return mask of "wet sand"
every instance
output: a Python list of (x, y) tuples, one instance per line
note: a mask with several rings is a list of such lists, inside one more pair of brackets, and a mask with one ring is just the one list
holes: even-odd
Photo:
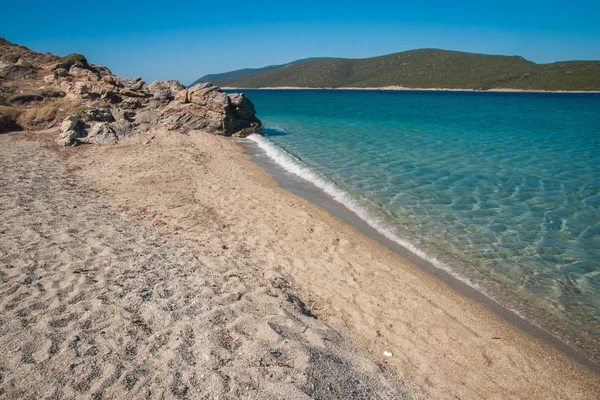
[(269, 158), (259, 146), (252, 142), (247, 142), (240, 141), (239, 143), (254, 162), (258, 164), (274, 178), (280, 186), (318, 205), (334, 216), (340, 219), (369, 238), (379, 243), (426, 272), (439, 279), (444, 283), (464, 296), (483, 305), (506, 321), (533, 336), (549, 343), (569, 357), (593, 370), (600, 368), (591, 356), (580, 349), (571, 345), (524, 318), (518, 313), (506, 308), (493, 299), (447, 271), (439, 268), (386, 237), (342, 204), (337, 202), (322, 190), (311, 183), (287, 171)]
[(85, 397), (102, 392), (102, 398), (150, 397), (227, 398), (376, 398), (493, 399), (587, 399), (600, 397), (600, 374), (594, 365), (582, 363), (533, 332), (526, 331), (426, 269), (407, 254), (399, 254), (327, 210), (282, 187), (234, 141), (194, 131), (188, 134), (158, 132), (152, 137), (137, 137), (114, 146), (56, 149), (2, 135), (2, 212), (0, 247), (3, 348), (13, 349), (0, 355), (3, 389), (11, 398), (44, 397)]

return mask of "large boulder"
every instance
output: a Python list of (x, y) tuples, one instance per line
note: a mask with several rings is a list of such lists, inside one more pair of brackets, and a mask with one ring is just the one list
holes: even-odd
[(77, 128), (79, 121), (79, 116), (73, 115), (65, 118), (60, 128), (61, 131), (58, 138), (56, 142), (58, 146), (67, 146), (73, 144), (78, 135)]
[(98, 122), (88, 125), (86, 124), (82, 130), (78, 135), (77, 140), (82, 143), (95, 144), (113, 144), (117, 142), (118, 138), (114, 130), (109, 124)]
[(210, 83), (200, 83), (180, 92), (175, 97), (177, 105), (171, 105), (165, 112), (162, 122), (169, 130), (190, 130), (201, 129), (225, 136), (235, 136), (244, 137), (254, 133), (260, 134), (262, 130), (262, 124), (255, 115), (255, 110), (251, 101), (243, 94), (234, 94), (228, 95)]
[(158, 126), (169, 130), (187, 132), (193, 130), (205, 130), (214, 133), (223, 132), (222, 115), (223, 114), (208, 110), (203, 110), (202, 107), (192, 103), (182, 104), (177, 102), (173, 102), (165, 107), (158, 121)]
[(155, 81), (148, 86), (148, 90), (153, 96), (154, 100), (161, 101), (169, 101), (174, 100), (176, 95), (186, 89), (182, 84), (175, 80), (169, 80), (167, 81)]
[(187, 88), (186, 90), (182, 90), (175, 95), (174, 100), (180, 103), (184, 104), (189, 103), (188, 92)]
[(182, 131), (202, 130), (225, 136), (246, 136), (253, 133), (261, 133), (261, 122), (256, 118), (254, 107), (249, 99), (242, 94), (229, 95), (210, 83), (202, 83), (187, 89), (177, 81), (157, 81), (147, 86), (141, 78), (124, 78), (112, 75), (107, 69), (101, 76), (99, 67), (86, 68), (80, 57), (70, 57), (67, 61), (74, 61), (74, 65), (62, 62), (48, 68), (56, 71), (69, 67), (69, 75), (65, 77), (53, 76), (54, 80), (48, 79), (50, 84), (58, 87), (69, 96), (77, 98), (83, 105), (76, 110), (77, 115), (66, 119), (57, 143), (61, 145), (81, 143), (105, 144), (114, 143), (120, 139), (159, 128)]
[(138, 80), (136, 81), (130, 85), (129, 85), (128, 89), (134, 91), (143, 91), (147, 90), (146, 84), (145, 81), (141, 80), (141, 78), (137, 78)]
[(146, 86), (144, 81), (142, 79), (138, 77), (134, 78), (130, 78), (116, 77), (119, 83), (119, 86), (125, 88), (132, 90), (140, 90), (145, 89)]
[(103, 109), (93, 108), (80, 112), (80, 115), (72, 115), (66, 118), (62, 123), (60, 129), (61, 131), (57, 139), (56, 143), (61, 146), (66, 146), (78, 143), (99, 144), (113, 144), (117, 142), (118, 136), (115, 129), (109, 121), (115, 121), (110, 111)]
[(188, 101), (195, 104), (209, 107), (215, 109), (219, 109), (227, 106), (227, 94), (222, 92), (218, 87), (208, 83), (200, 83), (188, 89)]
[(31, 66), (22, 65), (18, 65), (14, 64), (16, 65), (11, 65), (3, 69), (1, 73), (2, 77), (7, 80), (16, 80), (31, 79), (36, 76), (36, 68)]
[(225, 117), (223, 126), (224, 126), (225, 135), (230, 136), (246, 137), (251, 134), (262, 134), (262, 124), (255, 114), (255, 109), (253, 103), (243, 94), (234, 93), (228, 96), (230, 102), (228, 112)]

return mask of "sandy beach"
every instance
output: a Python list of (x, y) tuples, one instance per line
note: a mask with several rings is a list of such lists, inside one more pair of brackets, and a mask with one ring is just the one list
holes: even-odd
[(0, 134), (0, 269), (1, 273), (0, 398), (73, 398), (336, 399), (340, 398), (383, 399), (418, 398), (445, 399), (600, 399), (600, 371), (591, 363), (584, 365), (547, 342), (525, 331), (427, 271), (314, 204), (280, 187), (272, 176), (251, 161), (244, 148), (230, 139), (196, 131), (186, 133), (157, 131), (123, 140), (117, 145), (56, 148), (54, 132)]

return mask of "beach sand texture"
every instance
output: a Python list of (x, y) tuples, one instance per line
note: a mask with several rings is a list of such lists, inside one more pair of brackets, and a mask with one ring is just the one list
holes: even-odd
[(278, 187), (274, 179), (250, 161), (240, 146), (228, 139), (194, 131), (188, 134), (157, 132), (151, 136), (130, 138), (115, 146), (87, 146), (59, 149), (38, 142), (51, 135), (18, 134), (0, 135), (0, 203), (3, 215), (0, 223), (1, 387), (7, 398), (277, 398), (589, 399), (600, 398), (600, 374), (581, 366), (545, 342), (532, 337), (452, 289), (439, 280), (309, 202)]
[[(292, 286), (280, 274), (259, 268), (243, 255), (244, 250), (231, 240), (231, 250), (222, 249), (218, 236), (195, 241), (178, 238), (153, 216), (149, 208), (126, 214), (104, 202), (105, 198), (82, 186), (83, 176), (67, 169), (57, 154), (32, 142), (16, 141), (1, 135), (0, 174), (2, 220), (0, 224), (1, 317), (0, 330), (0, 399), (51, 399), (198, 398), (213, 399), (264, 398), (410, 398), (399, 380), (355, 351), (338, 332), (319, 320), (301, 314)], [(197, 223), (207, 224), (206, 234), (212, 235), (221, 229), (215, 212), (204, 208), (194, 215)], [(161, 192), (159, 186), (147, 186), (149, 199)], [(181, 177), (169, 176), (177, 183)]]

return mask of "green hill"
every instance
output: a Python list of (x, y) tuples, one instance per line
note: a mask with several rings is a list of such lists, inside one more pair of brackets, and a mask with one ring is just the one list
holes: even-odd
[(285, 64), (277, 65), (273, 65), (265, 67), (259, 68), (249, 68), (236, 70), (223, 73), (213, 74), (206, 75), (198, 79), (191, 84), (190, 87), (198, 83), (205, 82), (216, 82), (225, 80), (229, 80), (246, 76), (253, 74), (291, 66), (308, 62), (323, 59), (323, 58), (314, 57), (314, 58), (301, 59), (291, 62)]
[(212, 81), (217, 85), (243, 88), (276, 87), (290, 86), (295, 87), (372, 87), (401, 86), (411, 88), (457, 88), (483, 90), (499, 88), (550, 90), (600, 90), (600, 61), (570, 61), (547, 64), (537, 64), (518, 56), (505, 56), (489, 55), (434, 49), (420, 49), (376, 57), (363, 59), (328, 58), (316, 60), (282, 68), (278, 68), (257, 72), (243, 76), (222, 78)]

